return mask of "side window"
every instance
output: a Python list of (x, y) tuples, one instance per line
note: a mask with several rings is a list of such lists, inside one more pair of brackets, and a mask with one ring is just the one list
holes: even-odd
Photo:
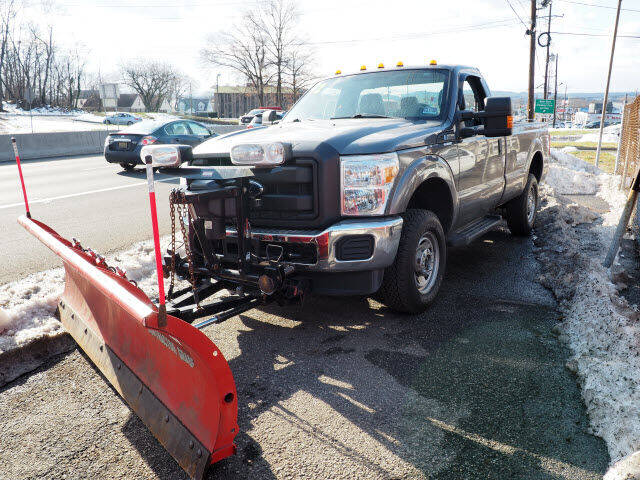
[(193, 122), (189, 122), (188, 124), (192, 134), (197, 135), (201, 135), (208, 136), (210, 133), (205, 127), (197, 123)]
[(175, 122), (163, 127), (167, 135), (189, 135), (189, 131), (185, 122)]
[(464, 105), (460, 108), (477, 112), (484, 109), (484, 95), (482, 87), (478, 78), (470, 76), (465, 79), (463, 86), (463, 91)]

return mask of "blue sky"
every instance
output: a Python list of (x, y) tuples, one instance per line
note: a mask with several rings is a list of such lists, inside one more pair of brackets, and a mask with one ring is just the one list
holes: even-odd
[[(524, 35), (525, 28), (505, 0), (323, 0), (298, 0), (296, 4), (300, 13), (300, 33), (315, 49), (315, 70), (319, 76), (331, 75), (338, 67), (345, 72), (358, 69), (360, 65), (394, 64), (400, 59), (406, 64), (423, 64), (434, 58), (441, 63), (462, 63), (480, 67), (494, 90), (526, 90), (528, 73), (528, 37)], [(214, 69), (202, 63), (199, 54), (210, 33), (232, 29), (244, 10), (257, 4), (251, 0), (51, 0), (53, 6), (46, 15), (38, 15), (36, 20), (43, 25), (54, 24), (60, 46), (82, 45), (89, 53), (91, 69), (116, 76), (118, 65), (124, 60), (139, 58), (165, 59), (196, 79), (200, 91), (215, 84), (215, 73), (221, 73), (221, 84), (234, 84), (239, 80), (231, 73)], [(600, 91), (604, 89), (615, 9), (583, 5), (578, 2), (615, 7), (616, 0), (554, 0), (553, 13), (564, 17), (552, 19), (552, 31), (575, 33), (604, 34), (598, 37), (553, 34), (552, 51), (559, 53), (559, 82), (567, 84), (569, 92)], [(640, 38), (619, 38), (611, 87), (615, 91), (640, 89)], [(640, 36), (640, 0), (623, 0), (623, 8), (638, 10), (621, 12), (620, 34)], [(509, 0), (523, 21), (528, 24), (529, 0)], [(537, 85), (542, 83), (544, 50), (538, 49)], [(539, 32), (546, 29), (546, 19), (540, 19)]]

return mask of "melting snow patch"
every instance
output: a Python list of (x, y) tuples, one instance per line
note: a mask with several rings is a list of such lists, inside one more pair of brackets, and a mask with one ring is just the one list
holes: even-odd
[[(0, 286), (0, 355), (14, 349), (24, 347), (33, 341), (43, 337), (54, 337), (64, 333), (64, 328), (56, 317), (56, 309), (64, 284), (64, 271), (61, 267), (33, 274), (23, 279)], [(152, 298), (157, 295), (157, 281), (155, 271), (155, 261), (153, 244), (150, 240), (136, 244), (127, 250), (108, 256), (107, 261), (110, 265), (118, 266), (126, 271), (129, 279), (137, 282), (140, 288)], [(161, 239), (161, 245), (168, 246), (168, 236)]]
[[(536, 239), (537, 255), (543, 266), (542, 283), (552, 289), (559, 301), (564, 320), (554, 329), (570, 348), (571, 355), (566, 367), (577, 375), (589, 416), (592, 432), (604, 439), (607, 444), (612, 463), (640, 449), (640, 317), (636, 306), (630, 305), (617, 291), (624, 286), (620, 282), (614, 284), (611, 273), (601, 266), (625, 201), (625, 195), (617, 189), (620, 179), (600, 171), (565, 152), (552, 151), (555, 173), (550, 180), (551, 188), (541, 187), (542, 200)], [(609, 203), (609, 210), (601, 216), (561, 195), (562, 192), (578, 193), (585, 187), (576, 183), (578, 179), (589, 184), (590, 190), (595, 184), (598, 197)], [(613, 278), (619, 278), (618, 268), (614, 265)]]

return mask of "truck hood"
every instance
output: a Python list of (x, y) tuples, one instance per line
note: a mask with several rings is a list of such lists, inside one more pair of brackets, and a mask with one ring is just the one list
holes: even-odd
[(291, 144), (294, 155), (297, 151), (306, 152), (315, 150), (322, 144), (327, 145), (341, 155), (348, 155), (381, 153), (423, 146), (427, 143), (427, 136), (436, 133), (442, 129), (442, 123), (438, 121), (412, 121), (404, 119), (341, 119), (339, 120), (310, 120), (299, 122), (287, 122), (263, 128), (238, 131), (208, 140), (195, 147), (193, 151), (194, 156), (202, 158), (211, 155), (228, 155), (233, 145), (244, 143), (281, 142)]

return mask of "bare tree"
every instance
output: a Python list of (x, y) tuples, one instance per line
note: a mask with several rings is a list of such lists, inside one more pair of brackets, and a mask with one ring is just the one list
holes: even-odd
[(258, 14), (254, 12), (249, 12), (243, 16), (241, 23), (233, 28), (231, 33), (220, 33), (211, 37), (209, 46), (202, 51), (203, 58), (212, 65), (230, 69), (238, 73), (245, 78), (248, 84), (254, 88), (258, 97), (260, 104), (264, 104), (264, 93), (265, 87), (270, 81), (267, 41), (263, 28), (254, 27), (261, 24)]
[(294, 102), (310, 87), (317, 77), (312, 72), (313, 55), (311, 51), (304, 47), (304, 45), (293, 46), (290, 52), (286, 64), (286, 84), (291, 88)]
[[(291, 57), (295, 46), (297, 42), (295, 30), (299, 16), (296, 4), (291, 0), (270, 0), (263, 6), (264, 10), (260, 16), (263, 21), (252, 26), (257, 29), (262, 29), (267, 40), (266, 45), (269, 56), (269, 63), (275, 70), (276, 101), (279, 106), (283, 105), (283, 98), (282, 89), (287, 62)], [(254, 20), (255, 16), (250, 17)]]
[(141, 98), (147, 111), (158, 111), (165, 99), (168, 99), (173, 87), (180, 77), (180, 73), (169, 64), (158, 62), (152, 62), (139, 60), (122, 66), (121, 69), (124, 83), (131, 87)]
[[(0, 78), (3, 77), (6, 56), (9, 44), (9, 37), (13, 22), (16, 16), (16, 0), (0, 0)], [(4, 93), (4, 88), (1, 82), (0, 85), (0, 111), (4, 111), (3, 107)]]
[(186, 75), (178, 75), (174, 81), (170, 86), (168, 97), (169, 102), (174, 111), (178, 110), (179, 99), (187, 94), (187, 92), (195, 86), (197, 86), (197, 84), (193, 79)]

